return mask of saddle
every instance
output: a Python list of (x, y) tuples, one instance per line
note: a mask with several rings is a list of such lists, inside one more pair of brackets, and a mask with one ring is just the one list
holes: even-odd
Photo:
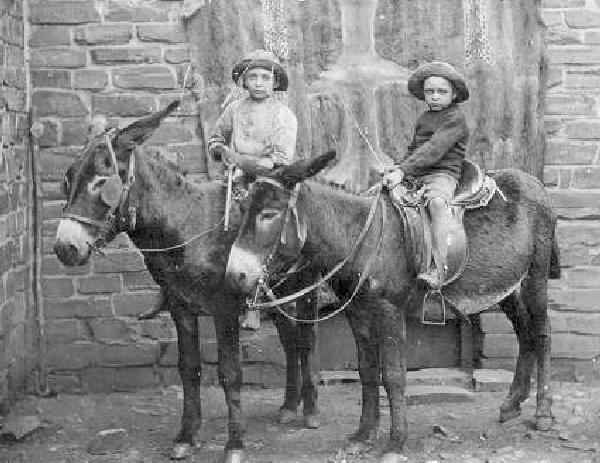
[[(479, 166), (471, 161), (464, 159), (462, 167), (462, 173), (453, 199), (449, 204), (452, 220), (448, 233), (447, 277), (440, 290), (428, 290), (425, 294), (423, 300), (424, 304), (422, 322), (428, 324), (446, 324), (446, 313), (443, 295), (443, 288), (458, 279), (462, 275), (468, 259), (468, 244), (463, 222), (464, 210), (485, 207), (497, 191), (497, 187), (493, 178), (484, 174)], [(412, 261), (416, 274), (430, 270), (432, 263), (432, 247), (431, 226), (429, 216), (426, 211), (426, 205), (418, 193), (418, 189), (413, 185), (409, 184), (399, 201), (393, 203), (403, 220), (404, 232), (408, 253)], [(427, 316), (428, 301), (433, 307), (433, 312), (438, 314), (432, 318)]]

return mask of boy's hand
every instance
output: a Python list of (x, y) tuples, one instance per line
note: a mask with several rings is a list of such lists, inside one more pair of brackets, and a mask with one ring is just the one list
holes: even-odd
[(386, 188), (391, 191), (397, 186), (400, 185), (404, 177), (404, 173), (400, 168), (395, 167), (388, 170), (384, 171), (383, 179), (383, 183)]

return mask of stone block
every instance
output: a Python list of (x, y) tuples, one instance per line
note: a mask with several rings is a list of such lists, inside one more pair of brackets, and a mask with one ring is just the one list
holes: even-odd
[(62, 131), (61, 144), (64, 146), (82, 146), (86, 144), (88, 140), (88, 133), (89, 123), (85, 120), (66, 120), (62, 122)]
[(42, 295), (46, 298), (63, 298), (72, 296), (74, 293), (74, 287), (72, 279), (68, 278), (42, 278), (41, 283)]
[(600, 280), (600, 267), (586, 267), (588, 268), (578, 267), (580, 268), (565, 269), (564, 273), (566, 282), (572, 289), (579, 288), (597, 288)]
[(600, 167), (586, 166), (588, 167), (578, 167), (573, 170), (573, 174), (572, 187), (580, 189), (600, 189)]
[(87, 60), (86, 52), (84, 50), (55, 48), (45, 48), (43, 49), (36, 49), (32, 50), (30, 63), (33, 68), (81, 68), (86, 66)]
[(568, 26), (572, 28), (593, 28), (600, 27), (600, 11), (592, 9), (578, 8), (577, 9), (567, 10), (565, 12), (565, 21)]
[(153, 134), (147, 142), (148, 145), (160, 145), (180, 143), (188, 143), (192, 141), (194, 137), (191, 129), (184, 125), (182, 125), (180, 121), (176, 122), (170, 122), (162, 122), (158, 129)]
[(153, 5), (140, 3), (128, 5), (121, 4), (121, 2), (111, 1), (105, 15), (105, 20), (112, 22), (153, 22), (168, 21), (169, 18), (167, 9), (159, 3)]
[(156, 318), (151, 320), (144, 320), (140, 322), (140, 336), (161, 341), (177, 341), (177, 336), (174, 324), (169, 314), (163, 313)]
[(42, 122), (44, 130), (42, 136), (38, 139), (39, 147), (53, 147), (58, 145), (58, 122), (54, 121), (47, 120)]
[(85, 295), (90, 294), (113, 293), (120, 292), (122, 287), (121, 279), (119, 275), (101, 275), (97, 276), (92, 276), (80, 278), (78, 281), (78, 292)]
[[(47, 201), (49, 202), (45, 202), (42, 208), (42, 216), (44, 220), (49, 219), (55, 219), (61, 217), (63, 208), (62, 202), (51, 202)], [(10, 220), (10, 215), (8, 219)], [(9, 223), (10, 226), (10, 221)]]
[(73, 88), (87, 90), (103, 90), (108, 84), (108, 75), (105, 71), (97, 70), (81, 70), (73, 72)]
[(71, 80), (69, 71), (61, 70), (31, 70), (31, 85), (35, 88), (45, 87), (50, 88), (71, 88)]
[(547, 95), (546, 100), (545, 114), (550, 115), (594, 115), (595, 113), (594, 109), (595, 101), (593, 98), (587, 96), (565, 95)]
[(159, 385), (160, 378), (156, 370), (151, 367), (137, 367), (133, 368), (115, 368), (113, 390), (116, 391), (133, 391), (144, 388), (154, 387)]
[(542, 10), (542, 18), (546, 27), (553, 27), (560, 26), (564, 25), (563, 12), (561, 11), (556, 11)]
[(567, 88), (596, 88), (600, 86), (600, 70), (593, 68), (587, 68), (585, 67), (581, 69), (575, 68), (566, 70), (564, 86)]
[(94, 22), (100, 22), (100, 15), (93, 0), (82, 1), (55, 1), (49, 2), (45, 1), (35, 2), (30, 5), (30, 20), (32, 24), (80, 24)]
[[(43, 181), (57, 181), (62, 182), (64, 178), (64, 174), (69, 167), (74, 162), (74, 158), (68, 154), (68, 150), (69, 149), (62, 148), (62, 150), (67, 151), (65, 154), (59, 154), (54, 152), (54, 150), (41, 150), (39, 156), (41, 171), (41, 177)], [(52, 233), (51, 237), (54, 238), (55, 230)]]
[(94, 261), (94, 271), (98, 273), (106, 273), (127, 272), (144, 270), (146, 269), (143, 257), (139, 252), (132, 251), (128, 252), (110, 253), (110, 259), (98, 259)]
[(570, 29), (566, 27), (562, 26), (556, 27), (551, 27), (546, 31), (545, 38), (545, 43), (548, 45), (564, 46), (567, 45), (578, 45), (583, 43), (584, 39), (582, 31)]
[(87, 116), (89, 112), (87, 108), (83, 103), (78, 95), (74, 93), (45, 90), (38, 90), (33, 93), (32, 100), (32, 104), (34, 112), (34, 117), (44, 117), (48, 116), (59, 117), (83, 117)]
[(137, 66), (135, 67), (118, 68), (113, 71), (113, 85), (119, 88), (128, 89), (136, 89), (165, 90), (173, 89), (177, 88), (177, 84), (174, 73), (167, 66)]
[(125, 272), (122, 274), (123, 278), (123, 282), (126, 289), (130, 290), (151, 289), (158, 290), (158, 286), (153, 279), (148, 271), (144, 270), (145, 271)]
[(47, 319), (76, 318), (109, 317), (113, 315), (109, 298), (82, 298), (84, 299), (52, 300), (44, 299), (44, 313)]
[(481, 330), (485, 333), (504, 333), (513, 334), (514, 332), (512, 324), (508, 319), (506, 315), (502, 312), (487, 312), (480, 315), (480, 322)]
[(166, 63), (177, 64), (185, 63), (190, 61), (190, 54), (188, 48), (170, 48), (165, 51), (164, 58)]
[(547, 141), (545, 156), (545, 163), (550, 165), (559, 164), (565, 164), (569, 165), (578, 164), (587, 165), (592, 164), (596, 156), (598, 149), (597, 144), (592, 142), (582, 142), (559, 140), (551, 140)]
[(89, 327), (94, 340), (102, 342), (107, 342), (118, 341), (129, 342), (133, 340), (134, 336), (134, 331), (123, 319), (111, 318), (94, 318), (87, 321)]
[[(426, 405), (444, 403), (467, 403), (475, 400), (474, 393), (464, 388), (453, 386), (437, 386), (415, 385), (410, 385), (406, 387), (405, 394), (407, 405)], [(380, 386), (380, 396), (386, 398), (387, 396), (383, 387), (384, 386)]]
[(97, 365), (104, 366), (112, 367), (153, 365), (158, 361), (159, 349), (159, 344), (156, 342), (138, 342), (129, 344), (113, 344), (99, 345), (98, 350)]
[(586, 0), (542, 0), (542, 8), (580, 8), (586, 6)]
[(600, 139), (600, 121), (594, 120), (585, 119), (581, 119), (568, 122), (566, 128), (567, 135), (569, 139), (591, 140), (595, 140)]
[(600, 63), (600, 49), (597, 47), (592, 47), (588, 46), (584, 47), (576, 46), (556, 46), (548, 49), (548, 56), (551, 64), (576, 64), (580, 65), (589, 64), (596, 64)]
[(593, 45), (597, 45), (600, 44), (600, 31), (596, 30), (591, 30), (593, 31), (585, 31), (584, 36), (584, 43)]
[(118, 45), (127, 44), (131, 39), (133, 34), (131, 26), (127, 24), (116, 24), (112, 25), (106, 24), (100, 25), (92, 25), (79, 27), (75, 30), (74, 39), (76, 43), (86, 45)]
[(158, 291), (146, 291), (141, 292), (113, 295), (113, 303), (115, 310), (115, 314), (118, 316), (137, 316), (157, 304), (159, 300), (159, 296)]
[(32, 47), (43, 47), (63, 45), (70, 45), (71, 41), (70, 31), (69, 28), (62, 26), (33, 26), (29, 40), (29, 45)]
[(262, 328), (256, 335), (249, 339), (246, 339), (240, 342), (241, 352), (241, 360), (245, 362), (266, 363), (285, 365), (285, 355), (277, 334), (275, 333), (265, 334), (261, 334)]
[(85, 340), (85, 333), (81, 326), (80, 320), (74, 319), (55, 319), (51, 320), (47, 320), (45, 326), (46, 334), (49, 345), (58, 344), (69, 344), (79, 340)]
[(488, 358), (503, 357), (514, 357), (518, 355), (518, 345), (516, 335), (505, 333), (486, 333), (483, 342), (483, 355)]
[(174, 43), (182, 43), (186, 42), (186, 36), (184, 26), (178, 23), (169, 23), (165, 24), (139, 25), (137, 27), (137, 35), (140, 41), (145, 42), (161, 42), (173, 44)]
[(146, 47), (144, 48), (136, 47), (126, 48), (100, 48), (91, 50), (92, 63), (106, 65), (136, 64), (145, 63), (153, 63), (161, 61), (161, 52), (160, 48), (154, 48)]
[(57, 344), (49, 347), (47, 351), (46, 361), (50, 372), (57, 370), (77, 370), (90, 367), (97, 361), (99, 353), (99, 345), (83, 341), (69, 344)]
[(596, 223), (580, 222), (559, 222), (557, 227), (558, 233), (558, 241), (561, 249), (567, 249), (573, 246), (579, 245), (583, 245), (587, 247), (591, 247), (600, 246), (600, 224)]
[(558, 333), (553, 335), (552, 340), (552, 358), (591, 359), (600, 355), (600, 336), (584, 335), (569, 333)]
[(56, 372), (48, 375), (47, 382), (48, 380), (48, 388), (52, 391), (58, 393), (70, 393), (79, 392), (81, 389), (81, 380), (79, 375), (75, 373), (70, 373), (66, 372), (64, 373)]
[(128, 117), (137, 117), (147, 115), (153, 112), (155, 108), (155, 103), (154, 98), (148, 96), (130, 95), (93, 95), (92, 104), (94, 114), (102, 114), (107, 116)]
[(87, 368), (81, 372), (81, 386), (83, 391), (87, 393), (108, 393), (113, 391), (115, 368), (110, 368), (95, 367), (91, 368)]
[(570, 312), (551, 310), (549, 314), (553, 333), (568, 333), (588, 335), (600, 335), (600, 314)]
[(501, 369), (477, 369), (473, 371), (473, 387), (476, 392), (499, 392), (508, 391), (513, 379), (514, 375), (512, 371)]

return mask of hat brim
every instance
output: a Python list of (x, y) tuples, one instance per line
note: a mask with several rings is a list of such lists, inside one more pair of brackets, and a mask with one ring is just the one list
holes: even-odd
[(280, 64), (270, 60), (262, 59), (246, 59), (235, 64), (232, 70), (232, 80), (237, 83), (247, 71), (258, 67), (273, 71), (276, 83), (274, 87), (274, 91), (286, 91), (289, 83), (287, 73)]
[(460, 103), (469, 99), (469, 91), (464, 77), (449, 64), (440, 62), (431, 62), (418, 67), (409, 78), (408, 83), (408, 91), (420, 100), (425, 100), (424, 89), (424, 81), (428, 78), (434, 76), (442, 77), (451, 82), (456, 94), (455, 102)]

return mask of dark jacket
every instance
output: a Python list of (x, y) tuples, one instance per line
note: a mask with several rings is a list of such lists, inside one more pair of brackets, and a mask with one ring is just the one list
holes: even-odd
[(419, 118), (416, 123), (413, 139), (408, 148), (407, 156), (397, 164), (406, 174), (417, 177), (434, 173), (447, 173), (458, 180), (461, 174), (462, 164), (469, 135), (469, 131), (464, 114), (458, 105), (454, 104), (440, 111), (426, 111)]

